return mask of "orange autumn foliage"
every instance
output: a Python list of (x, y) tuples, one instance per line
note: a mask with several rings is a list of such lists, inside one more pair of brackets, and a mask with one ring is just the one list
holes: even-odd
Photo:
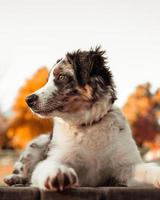
[(150, 148), (150, 145), (146, 145), (153, 143), (153, 147), (155, 142), (155, 144), (160, 144), (160, 126), (158, 121), (160, 116), (160, 90), (156, 90), (158, 91), (156, 93), (152, 93), (151, 90), (151, 85), (148, 83), (145, 84), (141, 85), (138, 86), (132, 95), (130, 95), (126, 103), (123, 108), (123, 111), (128, 120), (130, 124), (132, 129), (133, 135), (138, 145), (140, 145), (140, 146), (144, 144)]
[(2, 112), (0, 112), (0, 149), (4, 149), (8, 147), (7, 146), (8, 139), (6, 135), (6, 134), (8, 127), (8, 121), (6, 117), (4, 116)]
[(7, 134), (10, 140), (10, 145), (14, 148), (19, 149), (24, 148), (29, 141), (40, 134), (50, 132), (52, 128), (52, 122), (48, 119), (42, 119), (33, 114), (30, 110), (25, 102), (25, 97), (35, 91), (41, 87), (46, 83), (48, 75), (48, 71), (45, 67), (40, 69), (35, 73), (31, 79), (27, 80), (25, 84), (20, 90), (16, 99), (15, 103), (13, 107), (13, 111), (15, 112), (15, 116), (10, 120), (9, 127)]

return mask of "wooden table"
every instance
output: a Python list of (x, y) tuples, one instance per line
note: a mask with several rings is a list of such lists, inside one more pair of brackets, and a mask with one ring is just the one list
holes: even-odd
[(62, 192), (44, 191), (37, 188), (27, 187), (0, 187), (0, 200), (82, 200), (80, 199), (87, 200), (160, 200), (160, 189), (152, 188), (137, 188), (117, 187), (97, 187), (93, 188), (83, 187), (75, 189), (68, 189)]

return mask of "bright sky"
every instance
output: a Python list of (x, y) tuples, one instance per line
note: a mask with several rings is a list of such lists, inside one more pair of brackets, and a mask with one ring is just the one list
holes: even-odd
[(149, 81), (153, 84), (154, 88), (160, 86), (160, 19), (160, 0), (66, 0), (0, 0), (0, 106), (3, 111), (7, 111), (13, 103), (19, 87), (25, 82), (26, 78), (30, 78), (33, 73), (41, 66), (47, 65), (50, 68), (58, 58), (61, 58), (67, 51), (71, 51), (78, 48), (85, 49), (101, 44), (103, 48), (107, 50), (111, 69), (114, 75), (117, 87), (119, 100), (117, 102), (118, 105), (123, 105), (127, 97), (134, 89), (137, 84), (143, 83)]

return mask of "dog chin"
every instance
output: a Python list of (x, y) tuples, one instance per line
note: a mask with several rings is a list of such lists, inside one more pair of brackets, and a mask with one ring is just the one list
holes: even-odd
[(33, 113), (37, 115), (38, 117), (43, 118), (52, 118), (53, 116), (53, 112), (55, 111), (44, 111), (40, 110), (30, 109), (32, 112)]

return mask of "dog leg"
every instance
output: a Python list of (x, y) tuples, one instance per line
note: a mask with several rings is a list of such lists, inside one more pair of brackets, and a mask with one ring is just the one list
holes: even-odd
[(39, 189), (57, 190), (62, 190), (66, 188), (69, 188), (74, 187), (78, 185), (78, 178), (76, 173), (74, 169), (62, 164), (54, 162), (55, 161), (47, 159), (43, 161), (42, 161), (38, 164), (33, 172), (31, 180), (32, 185), (41, 188)]
[(48, 145), (50, 141), (50, 136), (48, 135), (41, 135), (29, 143), (24, 151), (20, 156), (19, 160), (15, 163), (14, 169), (12, 174), (5, 177), (4, 180), (5, 183), (10, 186), (18, 184), (23, 184), (21, 185), (29, 184), (30, 182), (31, 174), (36, 165), (40, 160), (44, 159), (46, 149), (48, 148)]
[(130, 186), (140, 186), (138, 185), (145, 186), (152, 186), (160, 188), (160, 166), (159, 166), (155, 163), (139, 163), (141, 164), (136, 164), (132, 169), (132, 177), (127, 181), (127, 185)]

